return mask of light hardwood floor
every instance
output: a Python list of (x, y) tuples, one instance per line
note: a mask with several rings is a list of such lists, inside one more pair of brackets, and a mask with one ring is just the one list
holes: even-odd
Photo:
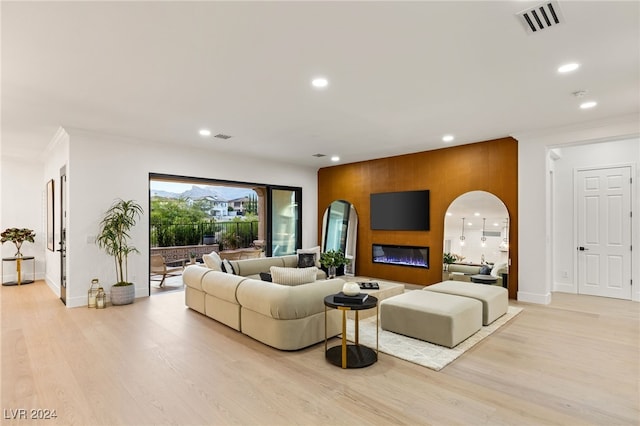
[[(575, 295), (554, 294), (551, 306), (523, 304), (523, 313), (438, 373), (381, 353), (377, 363), (365, 369), (343, 370), (325, 362), (322, 343), (294, 353), (275, 350), (184, 307), (182, 292), (174, 292), (136, 300), (135, 304), (98, 310), (84, 308), (66, 309), (42, 281), (27, 286), (1, 288), (1, 380), (2, 424), (119, 425), (169, 424), (186, 425), (314, 425), (318, 424), (353, 425), (407, 424), (412, 425), (494, 425), (498, 424), (631, 425), (640, 423), (639, 392), (639, 303)], [(19, 409), (56, 410), (57, 419), (20, 421), (11, 419)]]

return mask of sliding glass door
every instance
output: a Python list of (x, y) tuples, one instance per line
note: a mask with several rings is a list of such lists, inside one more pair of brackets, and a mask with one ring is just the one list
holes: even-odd
[(297, 249), (301, 247), (302, 236), (301, 211), (301, 188), (289, 187), (270, 187), (268, 189), (269, 196), (267, 196), (269, 213), (267, 231), (268, 235), (267, 248), (267, 256), (282, 256), (291, 254), (295, 254)]

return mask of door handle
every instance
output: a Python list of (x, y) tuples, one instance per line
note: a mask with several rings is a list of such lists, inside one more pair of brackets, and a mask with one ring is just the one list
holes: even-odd
[(579, 249), (577, 250), (582, 251), (588, 251), (589, 249), (582, 246), (581, 246), (577, 248)]

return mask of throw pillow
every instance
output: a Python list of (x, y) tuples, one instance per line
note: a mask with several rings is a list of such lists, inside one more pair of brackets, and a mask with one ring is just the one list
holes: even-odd
[(316, 266), (315, 261), (315, 254), (313, 253), (300, 253), (299, 252), (298, 257), (297, 267), (300, 268), (314, 267)]
[(235, 274), (235, 271), (231, 263), (226, 259), (225, 258), (222, 262), (222, 267), (224, 270), (224, 272), (231, 274)]
[(271, 265), (270, 270), (272, 278), (272, 282), (279, 284), (292, 286), (316, 282), (317, 267), (301, 268), (292, 268), (272, 266)]
[(211, 269), (216, 271), (223, 272), (221, 267), (222, 263), (222, 259), (220, 257), (217, 252), (214, 251), (209, 254), (202, 255), (203, 261), (207, 267)]
[(311, 248), (305, 249), (298, 249), (297, 252), (298, 255), (303, 254), (308, 254), (312, 253), (314, 254), (315, 266), (319, 268), (320, 268), (320, 257), (321, 253), (320, 246), (316, 246)]
[(270, 273), (262, 272), (259, 274), (262, 281), (271, 282), (272, 282), (272, 276)]
[(490, 275), (494, 276), (495, 277), (499, 277), (501, 273), (505, 272), (504, 271), (507, 267), (507, 263), (496, 263), (490, 273)]

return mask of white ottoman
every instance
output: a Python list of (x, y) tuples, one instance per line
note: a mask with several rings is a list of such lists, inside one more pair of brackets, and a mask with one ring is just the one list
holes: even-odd
[(483, 325), (488, 325), (506, 313), (508, 308), (508, 290), (502, 287), (455, 281), (446, 281), (441, 283), (435, 284), (426, 287), (422, 290), (466, 297), (479, 300), (482, 304), (483, 308)]
[(455, 346), (479, 330), (482, 326), (482, 303), (477, 300), (470, 298), (439, 293), (415, 290), (380, 301), (380, 324), (382, 329), (451, 348)]

